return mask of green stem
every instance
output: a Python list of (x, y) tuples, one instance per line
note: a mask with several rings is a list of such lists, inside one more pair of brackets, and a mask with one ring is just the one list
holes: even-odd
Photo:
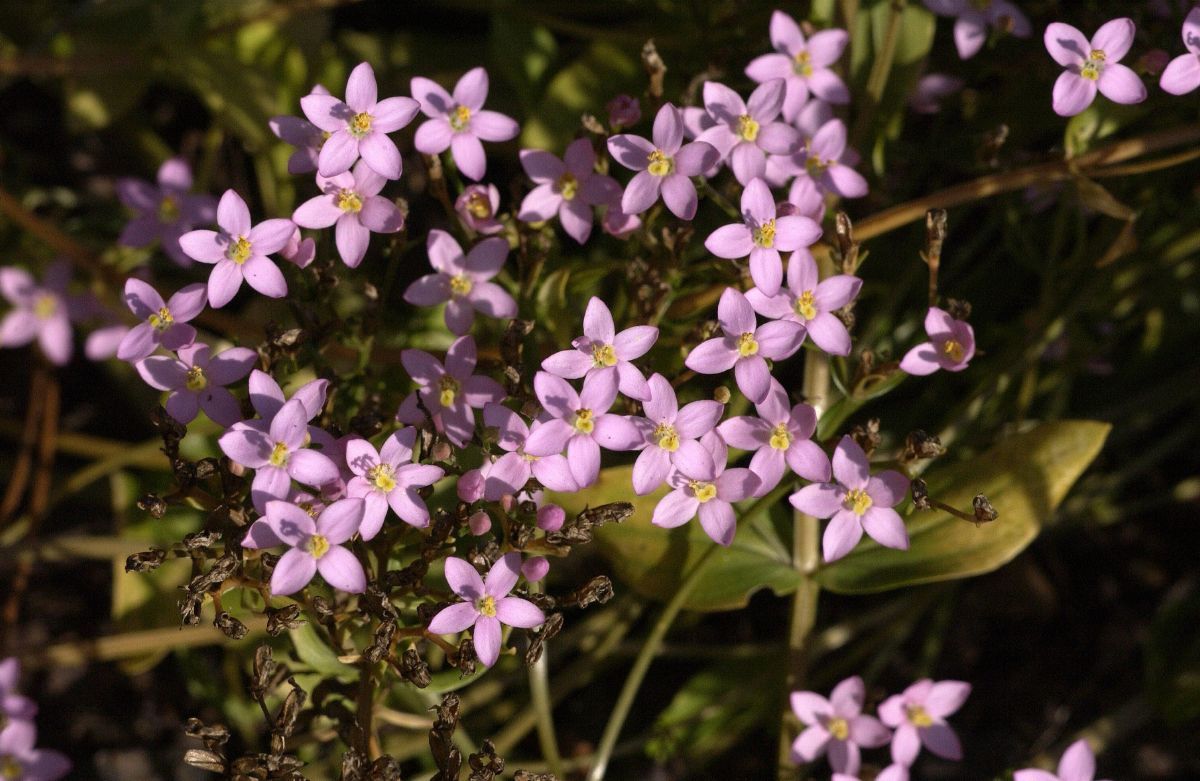
[(892, 0), (887, 24), (882, 45), (877, 53), (866, 85), (862, 110), (858, 116), (852, 136), (856, 147), (862, 147), (883, 97), (894, 61), (905, 7), (908, 0)]
[[(529, 668), (529, 683), (532, 703), (537, 717), (537, 731), (539, 743), (543, 757), (549, 766), (552, 774), (558, 777), (563, 777), (562, 760), (558, 747), (552, 711), (553, 707), (549, 690), (548, 659), (548, 649), (544, 648), (536, 663)], [(533, 587), (540, 592), (540, 585)]]

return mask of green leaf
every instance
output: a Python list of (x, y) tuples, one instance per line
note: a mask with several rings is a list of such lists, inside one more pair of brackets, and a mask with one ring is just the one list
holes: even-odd
[(289, 630), (297, 655), (301, 661), (314, 671), (325, 675), (343, 679), (353, 678), (358, 675), (356, 669), (339, 661), (337, 654), (323, 641), (311, 623), (306, 623), (295, 629)]
[(1042, 424), (1029, 431), (1006, 438), (990, 450), (970, 460), (936, 472), (927, 479), (931, 495), (950, 506), (969, 508), (975, 494), (984, 493), (999, 513), (997, 521), (977, 526), (942, 512), (917, 511), (906, 520), (912, 547), (907, 552), (884, 548), (868, 540), (843, 559), (821, 570), (816, 577), (823, 587), (839, 593), (873, 593), (907, 586), (973, 576), (995, 570), (1019, 554), (1037, 535), (1076, 480), (1098, 454), (1112, 426), (1099, 421), (1060, 421)]
[[(597, 530), (596, 538), (600, 552), (610, 563), (619, 579), (645, 597), (661, 600), (669, 599), (677, 590), (682, 579), (704, 552), (714, 544), (695, 519), (680, 528), (668, 530), (650, 524), (654, 506), (666, 492), (665, 487), (643, 498), (633, 495), (631, 484), (632, 465), (603, 469), (597, 484), (573, 494), (549, 494), (548, 499), (560, 505), (571, 515), (589, 507), (616, 501), (631, 501), (636, 509), (633, 517), (621, 524), (604, 526)], [(732, 546), (717, 551), (707, 563), (705, 575), (684, 604), (685, 609), (697, 611), (721, 611), (738, 609), (746, 605), (751, 594), (763, 588), (770, 588), (778, 595), (790, 594), (804, 577), (792, 568), (789, 549), (765, 515), (750, 524), (740, 524)]]
[(601, 111), (604, 97), (621, 91), (622, 85), (630, 84), (635, 80), (639, 70), (636, 62), (627, 50), (604, 41), (596, 41), (590, 45), (585, 54), (555, 74), (548, 83), (545, 94), (537, 110), (529, 115), (522, 132), (521, 146), (548, 149), (558, 152), (570, 141), (580, 127), (579, 122), (582, 113)]

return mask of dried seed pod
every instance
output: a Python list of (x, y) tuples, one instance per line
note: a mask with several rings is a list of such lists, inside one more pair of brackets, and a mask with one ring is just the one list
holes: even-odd
[(146, 493), (137, 500), (137, 505), (139, 509), (149, 513), (153, 517), (157, 519), (163, 518), (168, 508), (167, 502), (161, 497), (154, 493)]
[(527, 666), (532, 666), (539, 660), (544, 649), (544, 644), (558, 634), (564, 624), (564, 619), (561, 613), (550, 613), (540, 628), (530, 631), (529, 645), (524, 656), (524, 660)]
[(294, 629), (304, 624), (305, 620), (301, 616), (301, 607), (297, 604), (292, 604), (279, 608), (267, 608), (266, 612), (267, 618), (266, 632), (273, 637), (280, 635), (283, 631)]
[(418, 688), (425, 688), (431, 683), (431, 672), (429, 667), (414, 647), (409, 647), (404, 652), (400, 661), (399, 670), (401, 677), (410, 682)]
[(253, 665), (253, 677), (250, 687), (251, 694), (256, 698), (261, 699), (271, 686), (271, 681), (277, 666), (273, 658), (273, 652), (269, 645), (263, 644), (256, 650)]
[(214, 625), (227, 637), (234, 640), (240, 640), (244, 638), (248, 632), (246, 625), (226, 611), (221, 611), (216, 616), (214, 620)]
[(604, 604), (614, 596), (612, 581), (606, 576), (596, 576), (578, 590), (560, 600), (560, 604), (564, 606), (576, 606), (582, 609), (594, 604)]
[(185, 752), (183, 760), (185, 764), (213, 773), (226, 774), (226, 761), (224, 756), (217, 752), (205, 749), (190, 749)]
[(999, 517), (999, 513), (990, 502), (985, 495), (979, 494), (974, 497), (972, 502), (976, 523), (983, 523), (995, 521)]
[(137, 553), (131, 555), (126, 559), (125, 568), (125, 572), (147, 572), (155, 570), (165, 561), (167, 554), (165, 550), (155, 548), (151, 550)]
[(924, 480), (918, 478), (911, 481), (910, 488), (914, 506), (918, 509), (923, 510), (928, 510), (933, 509), (931, 504), (927, 485)]

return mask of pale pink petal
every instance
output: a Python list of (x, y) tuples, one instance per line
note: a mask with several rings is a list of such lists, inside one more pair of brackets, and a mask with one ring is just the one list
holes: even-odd
[(841, 510), (834, 514), (823, 535), (823, 555), (825, 563), (831, 563), (845, 556), (856, 546), (861, 538), (863, 529), (856, 516), (851, 511)]

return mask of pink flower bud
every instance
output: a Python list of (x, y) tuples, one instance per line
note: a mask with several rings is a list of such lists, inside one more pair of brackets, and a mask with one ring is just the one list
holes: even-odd
[(485, 534), (491, 527), (492, 523), (489, 515), (485, 511), (481, 510), (472, 514), (468, 520), (469, 527), (472, 533), (477, 536)]
[(543, 579), (547, 574), (550, 567), (548, 560), (544, 557), (536, 556), (528, 559), (521, 565), (521, 571), (527, 581), (535, 583)]
[(473, 469), (463, 474), (457, 482), (457, 494), (460, 500), (469, 503), (477, 501), (483, 497), (484, 491), (485, 480), (482, 473), (479, 469)]
[(641, 117), (640, 106), (637, 98), (624, 94), (619, 94), (606, 104), (606, 108), (609, 113), (609, 123), (614, 130), (625, 127), (629, 127), (637, 123)]
[(497, 187), (491, 184), (472, 184), (465, 188), (461, 195), (455, 200), (455, 209), (457, 213), (468, 226), (484, 235), (490, 235), (500, 232), (503, 228), (503, 224), (495, 218), (499, 205), (500, 197)]
[(540, 529), (549, 532), (560, 530), (565, 520), (565, 511), (559, 506), (552, 504), (547, 504), (538, 509), (536, 524)]

